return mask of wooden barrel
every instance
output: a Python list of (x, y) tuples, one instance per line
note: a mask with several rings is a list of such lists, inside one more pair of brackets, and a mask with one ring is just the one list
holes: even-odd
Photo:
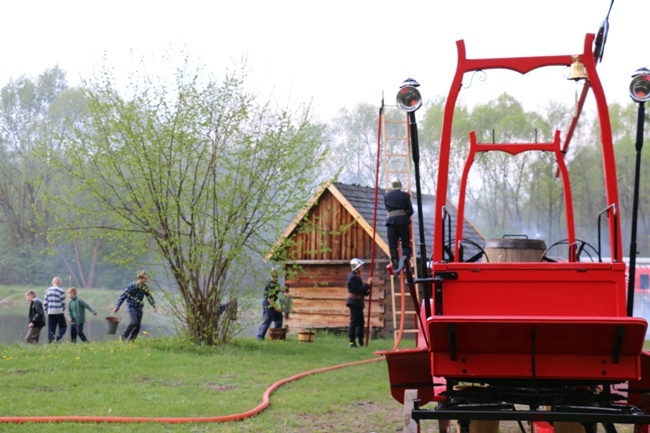
[(493, 239), (487, 240), (484, 249), (490, 262), (540, 262), (546, 247), (544, 240), (537, 239), (517, 238), (507, 238)]
[(283, 327), (284, 328), (270, 328), (268, 331), (269, 340), (286, 340), (286, 338), (287, 328)]
[(310, 330), (300, 330), (298, 334), (298, 341), (301, 342), (314, 342), (315, 336), (315, 332)]

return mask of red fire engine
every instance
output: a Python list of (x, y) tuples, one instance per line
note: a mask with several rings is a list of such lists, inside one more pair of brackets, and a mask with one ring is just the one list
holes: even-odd
[[(508, 420), (529, 423), (533, 432), (551, 432), (555, 422), (578, 422), (590, 433), (599, 422), (610, 433), (615, 432), (617, 423), (650, 425), (650, 416), (644, 411), (650, 392), (650, 353), (643, 351), (647, 321), (632, 315), (628, 303), (633, 295), (626, 284), (626, 267), (622, 253), (618, 190), (611, 129), (606, 99), (596, 68), (602, 53), (603, 40), (587, 33), (582, 53), (551, 56), (477, 59), (467, 58), (464, 41), (457, 41), (458, 64), (446, 102), (440, 148), (434, 221), (433, 251), (430, 264), (416, 280), (403, 258), (398, 271), (403, 271), (417, 310), (420, 331), (417, 348), (385, 351), (392, 395), (401, 403), (413, 404), (410, 416), (419, 425), (420, 420), (439, 420), (440, 432), (445, 432), (451, 420), (458, 420), (462, 432), (466, 431), (471, 422), (485, 420)], [(514, 155), (530, 152), (544, 152), (553, 155), (563, 187), (566, 234), (556, 245), (568, 260), (556, 261), (546, 257), (536, 262), (486, 262), (480, 245), (471, 245), (480, 253), (467, 256), (462, 223), (465, 211), (465, 197), (468, 175), (475, 159), (484, 152), (504, 152)], [(575, 116), (565, 132), (557, 131), (549, 142), (482, 143), (473, 132), (469, 136), (469, 150), (463, 167), (458, 197), (449, 197), (459, 205), (453, 225), (446, 211), (454, 110), (465, 74), (493, 69), (505, 69), (524, 74), (539, 68), (583, 64), (583, 86)], [(599, 124), (606, 207), (593, 219), (598, 225), (598, 242), (589, 244), (579, 238), (575, 228), (570, 179), (564, 155), (588, 94), (594, 95)], [(639, 291), (650, 289), (650, 269), (637, 275)], [(592, 261), (580, 260), (585, 247), (597, 252), (599, 259)], [(406, 105), (411, 105), (418, 92), (400, 91)], [(405, 390), (417, 391), (417, 402), (405, 401)], [(438, 402), (432, 410), (421, 407), (430, 402)], [(609, 258), (600, 257), (603, 250), (609, 251)]]

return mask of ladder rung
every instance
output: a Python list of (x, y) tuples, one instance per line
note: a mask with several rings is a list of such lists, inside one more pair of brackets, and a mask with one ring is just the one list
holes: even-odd
[(405, 141), (407, 140), (407, 136), (388, 136), (383, 138), (386, 141)]
[(386, 157), (408, 157), (409, 155), (410, 154), (400, 153), (392, 153), (390, 154), (385, 154)]

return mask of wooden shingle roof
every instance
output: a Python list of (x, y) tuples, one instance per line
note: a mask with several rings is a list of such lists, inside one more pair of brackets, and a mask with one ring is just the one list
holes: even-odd
[[(373, 222), (375, 189), (371, 187), (366, 187), (341, 183), (330, 183), (322, 186), (285, 230), (278, 243), (292, 234), (294, 230), (325, 191), (329, 190), (353, 217), (369, 236), (373, 237)], [(383, 199), (384, 189), (380, 189), (378, 199), (376, 234), (375, 242), (389, 256), (387, 232), (385, 224), (387, 216)], [(433, 221), (435, 198), (431, 195), (423, 195), (422, 200), (425, 223), (425, 239), (428, 256), (432, 251), (434, 221)], [(464, 224), (464, 238), (483, 246), (486, 240), (471, 223), (465, 219)], [(417, 201), (413, 192), (413, 205), (415, 212), (413, 216), (414, 232), (414, 253), (418, 254), (419, 237), (418, 230)], [(452, 220), (452, 235), (455, 229), (456, 207), (448, 201), (447, 208)], [(466, 254), (475, 254), (470, 247)]]
[[(342, 196), (346, 198), (362, 218), (369, 223), (370, 230), (372, 228), (374, 204), (374, 188), (358, 186), (340, 183), (335, 183), (331, 186), (339, 191)], [(431, 255), (434, 230), (434, 223), (433, 219), (435, 203), (435, 196), (423, 194), (422, 199), (425, 234), (425, 239), (428, 254)], [(387, 247), (387, 231), (385, 226), (387, 215), (383, 199), (384, 189), (379, 190), (376, 228), (377, 236), (383, 240)], [(465, 219), (463, 228), (464, 238), (477, 243), (483, 247), (485, 239), (471, 223)], [(414, 233), (414, 253), (418, 254), (419, 235), (418, 231), (419, 223), (417, 205), (417, 200), (413, 191), (412, 198), (414, 213), (413, 217)], [(452, 220), (452, 240), (455, 229), (456, 221), (456, 206), (448, 201), (447, 208)], [(470, 249), (467, 254), (472, 254)], [(385, 249), (386, 254), (390, 253)], [(370, 236), (373, 232), (369, 231)]]

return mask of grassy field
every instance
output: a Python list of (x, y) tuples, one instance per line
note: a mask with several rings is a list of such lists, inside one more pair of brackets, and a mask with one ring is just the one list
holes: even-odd
[[(286, 342), (258, 341), (251, 339), (237, 339), (230, 345), (213, 348), (196, 346), (176, 338), (160, 339), (142, 338), (132, 345), (113, 341), (80, 345), (63, 344), (38, 346), (12, 345), (0, 346), (0, 372), (3, 388), (0, 398), (0, 416), (80, 415), (166, 417), (212, 416), (242, 412), (257, 406), (265, 389), (277, 380), (311, 369), (369, 358), (374, 350), (390, 348), (392, 341), (376, 340), (369, 348), (349, 349), (345, 338), (326, 334), (318, 334), (314, 343), (300, 343), (291, 335)], [(18, 425), (0, 424), (1, 432), (107, 432), (118, 431), (141, 432), (380, 432), (399, 431), (403, 408), (390, 397), (385, 363), (381, 361), (311, 376), (281, 387), (271, 396), (271, 408), (247, 421), (222, 424), (163, 425), (157, 424), (30, 424)]]

